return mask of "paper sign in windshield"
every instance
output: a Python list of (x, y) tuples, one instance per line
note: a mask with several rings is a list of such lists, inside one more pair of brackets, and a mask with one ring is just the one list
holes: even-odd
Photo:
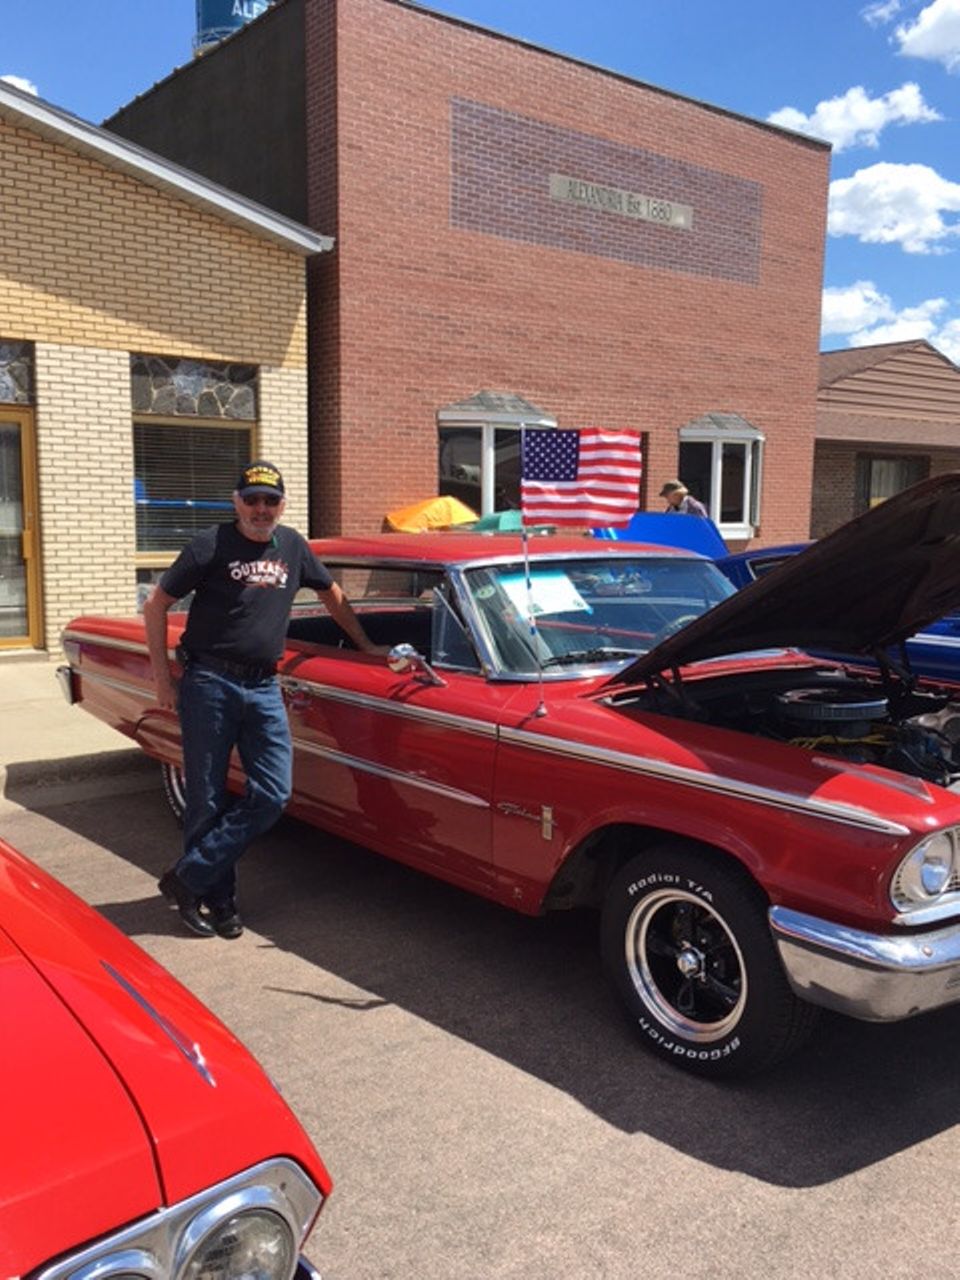
[(577, 611), (591, 613), (591, 607), (583, 598), (567, 574), (561, 570), (537, 570), (531, 574), (529, 592), (525, 576), (521, 573), (503, 575), (499, 581), (518, 613), (525, 617), (545, 615)]

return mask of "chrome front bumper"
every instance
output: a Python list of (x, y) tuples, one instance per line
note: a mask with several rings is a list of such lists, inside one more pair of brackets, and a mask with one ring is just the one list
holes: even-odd
[(909, 934), (873, 934), (843, 926), (775, 905), (769, 912), (770, 926), (791, 986), (798, 997), (855, 1018), (870, 1021), (895, 1021), (960, 1001), (960, 923), (932, 932)]

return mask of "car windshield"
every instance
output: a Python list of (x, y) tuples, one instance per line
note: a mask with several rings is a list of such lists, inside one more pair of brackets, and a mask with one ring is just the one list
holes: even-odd
[(551, 672), (573, 675), (577, 668), (620, 664), (644, 653), (735, 592), (728, 580), (708, 561), (678, 557), (620, 557), (607, 555), (571, 560), (540, 560), (531, 564), (528, 575), (522, 562), (493, 565), (466, 571), (464, 578), (484, 642), (503, 671), (518, 673)]

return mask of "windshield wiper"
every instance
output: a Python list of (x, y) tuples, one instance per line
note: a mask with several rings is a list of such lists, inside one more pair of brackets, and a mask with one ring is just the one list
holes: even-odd
[(569, 663), (620, 660), (638, 656), (643, 651), (605, 647), (597, 647), (589, 649), (574, 650), (545, 659), (540, 665), (545, 668), (555, 665), (564, 665)]

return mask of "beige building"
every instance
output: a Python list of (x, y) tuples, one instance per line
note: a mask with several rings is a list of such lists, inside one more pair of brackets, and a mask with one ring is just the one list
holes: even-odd
[(811, 524), (811, 537), (820, 537), (903, 489), (932, 475), (960, 469), (960, 368), (925, 340), (912, 340), (823, 353), (820, 364)]
[(132, 614), (148, 585), (194, 531), (224, 516), (239, 468), (254, 455), (270, 457), (285, 473), (290, 493), (286, 520), (306, 532), (308, 490), (306, 258), (333, 247), (331, 240), (0, 81), (0, 580), (0, 647), (57, 650), (62, 626), (79, 612)]

